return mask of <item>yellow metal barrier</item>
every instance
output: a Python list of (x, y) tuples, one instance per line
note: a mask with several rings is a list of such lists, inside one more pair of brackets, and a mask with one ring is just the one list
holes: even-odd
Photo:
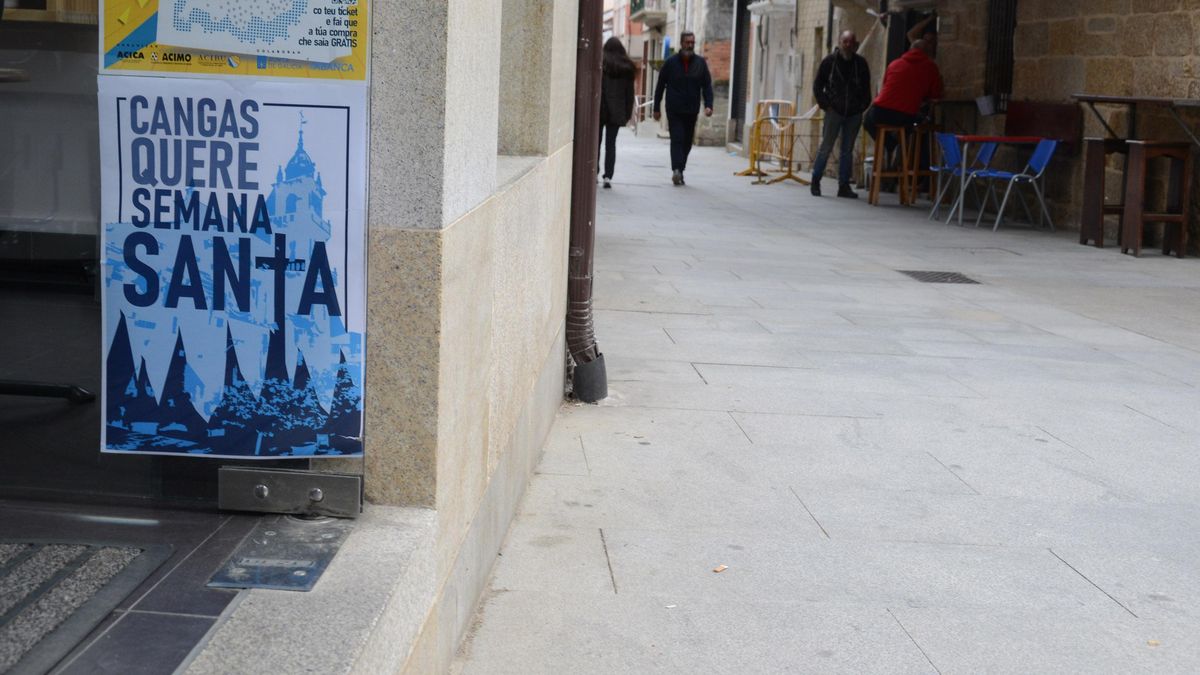
[[(793, 172), (794, 163), (793, 158), (797, 137), (797, 128), (801, 121), (799, 117), (769, 117), (758, 120), (756, 124), (759, 143), (757, 155), (759, 172), (755, 184), (773, 184), (787, 180), (791, 180), (807, 186), (810, 182)], [(770, 180), (764, 180), (767, 173), (762, 167), (762, 160), (776, 160), (781, 168), (783, 174)]]
[(735, 172), (734, 176), (760, 176), (764, 175), (757, 167), (758, 159), (757, 154), (757, 150), (759, 143), (758, 137), (759, 127), (759, 121), (757, 120), (751, 125), (751, 134), (748, 154), (749, 162), (749, 167), (743, 171)]
[(748, 155), (749, 159), (749, 167), (745, 170), (734, 173), (738, 176), (751, 176), (760, 177), (766, 175), (759, 167), (760, 158), (764, 141), (760, 134), (763, 128), (762, 123), (765, 119), (772, 118), (791, 117), (794, 113), (794, 106), (792, 102), (783, 100), (766, 99), (758, 102), (755, 108), (755, 120), (751, 128), (751, 135)]
[[(814, 140), (819, 139), (823, 117), (816, 106), (803, 115), (796, 116), (791, 101), (766, 100), (760, 102), (756, 108), (758, 114), (751, 131), (749, 154), (749, 168), (734, 175), (757, 177), (753, 184), (775, 184), (789, 179), (806, 186), (811, 182), (795, 173), (799, 152), (809, 163), (813, 161)], [(763, 161), (777, 162), (779, 168), (768, 171), (764, 166)], [(769, 180), (764, 179), (771, 172), (783, 174)]]

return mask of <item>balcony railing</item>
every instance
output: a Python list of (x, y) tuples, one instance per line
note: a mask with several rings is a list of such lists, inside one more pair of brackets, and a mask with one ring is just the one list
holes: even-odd
[(656, 28), (665, 26), (667, 19), (668, 0), (631, 0), (630, 7), (630, 21), (640, 22), (648, 28)]

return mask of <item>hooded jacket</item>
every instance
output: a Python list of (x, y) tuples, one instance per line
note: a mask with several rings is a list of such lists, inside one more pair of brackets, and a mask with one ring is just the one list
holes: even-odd
[(857, 54), (848, 59), (842, 57), (835, 51), (822, 61), (813, 84), (814, 98), (823, 109), (829, 109), (846, 118), (862, 113), (871, 104), (870, 75), (869, 67), (865, 59)]
[(874, 105), (883, 108), (914, 116), (919, 114), (921, 106), (925, 100), (941, 98), (944, 93), (939, 69), (935, 62), (922, 50), (913, 48), (891, 63), (886, 70), (879, 95), (874, 99)]

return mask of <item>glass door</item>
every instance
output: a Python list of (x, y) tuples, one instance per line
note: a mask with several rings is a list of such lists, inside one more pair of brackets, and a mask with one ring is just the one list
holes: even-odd
[[(101, 375), (104, 366), (101, 300), (105, 256), (101, 250), (101, 149), (97, 95), (97, 2), (82, 0), (5, 0), (0, 19), (0, 497), (80, 502), (138, 503), (209, 508), (217, 506), (219, 468), (238, 465), (306, 470), (322, 461), (305, 457), (249, 461), (178, 456), (101, 453), (102, 408)], [(338, 460), (333, 469), (362, 475), (362, 460)], [(137, 392), (154, 396), (153, 387), (137, 379)]]

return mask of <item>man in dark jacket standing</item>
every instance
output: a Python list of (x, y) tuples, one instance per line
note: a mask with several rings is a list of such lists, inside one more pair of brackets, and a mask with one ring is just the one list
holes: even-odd
[(814, 196), (821, 196), (820, 182), (837, 137), (841, 135), (841, 149), (839, 161), (839, 182), (838, 197), (853, 198), (858, 197), (851, 187), (854, 145), (861, 126), (864, 112), (871, 103), (870, 78), (869, 67), (865, 59), (857, 54), (858, 42), (853, 31), (845, 31), (840, 35), (838, 48), (821, 62), (813, 87), (815, 99), (824, 113), (822, 140), (813, 169), (811, 191)]
[(712, 116), (713, 98), (712, 80), (706, 61), (695, 53), (695, 35), (690, 32), (683, 32), (680, 39), (681, 51), (665, 61), (660, 72), (653, 103), (653, 115), (655, 120), (661, 119), (661, 103), (665, 91), (672, 164), (672, 181), (675, 186), (684, 185), (683, 174), (693, 141), (702, 97), (705, 117)]

